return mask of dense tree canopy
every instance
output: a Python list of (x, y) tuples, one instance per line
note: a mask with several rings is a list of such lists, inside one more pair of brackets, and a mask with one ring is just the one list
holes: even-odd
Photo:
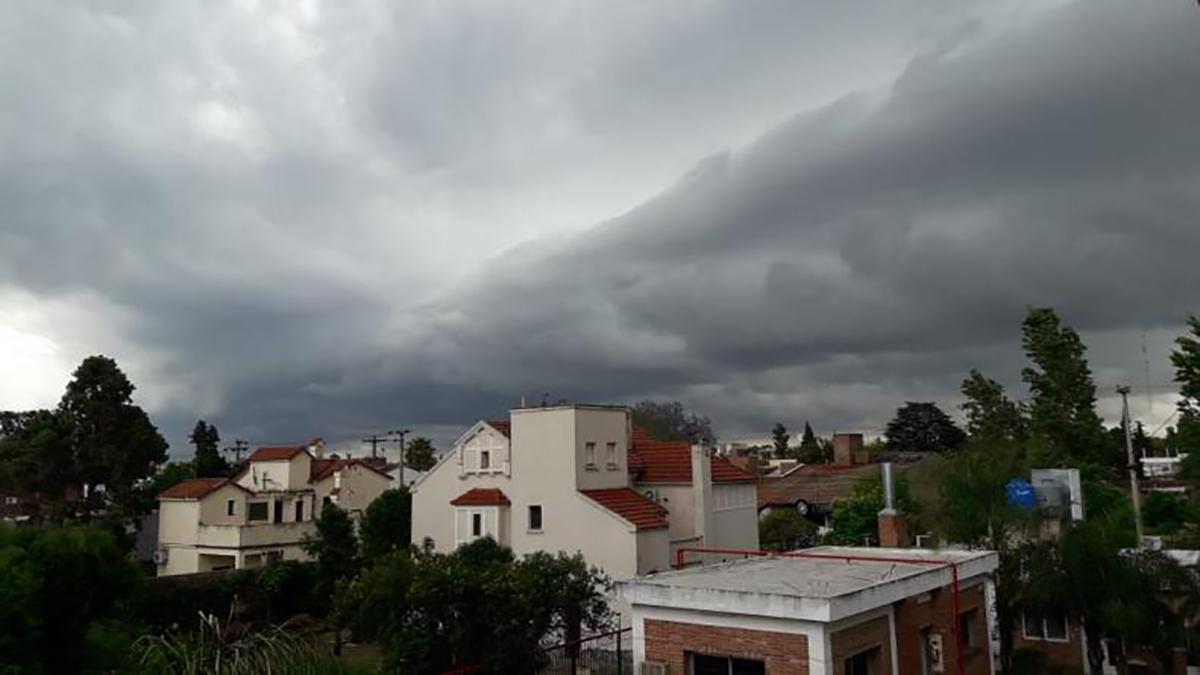
[(943, 411), (931, 402), (914, 402), (910, 401), (898, 409), (896, 414), (886, 427), (887, 445), (890, 450), (910, 452), (939, 452), (958, 449), (966, 440), (965, 435)]
[(1032, 365), (1023, 369), (1022, 377), (1029, 386), (1032, 397), (1029, 406), (1030, 430), (1042, 460), (1060, 466), (1109, 465), (1108, 444), (1100, 418), (1095, 409), (1096, 392), (1090, 368), (1085, 357), (1086, 349), (1074, 328), (1063, 325), (1053, 308), (1030, 308), (1022, 327), (1022, 345)]
[(967, 432), (971, 439), (993, 441), (1020, 441), (1026, 436), (1026, 423), (1021, 406), (1008, 398), (1002, 386), (996, 381), (986, 377), (977, 370), (972, 369), (962, 384), (961, 391), (967, 401), (962, 406), (967, 418)]
[(420, 471), (427, 471), (433, 468), (437, 461), (435, 454), (436, 450), (430, 440), (424, 437), (416, 437), (408, 444), (405, 454), (405, 465), (415, 470)]
[(654, 437), (661, 440), (682, 441), (706, 445), (711, 445), (716, 443), (709, 418), (688, 412), (679, 401), (666, 403), (644, 400), (632, 407), (633, 421)]
[(196, 424), (189, 438), (196, 450), (192, 464), (196, 477), (223, 477), (229, 474), (230, 468), (225, 458), (221, 456), (219, 447), (220, 439), (219, 432), (215, 426), (201, 419)]
[(368, 559), (375, 559), (394, 551), (405, 551), (411, 546), (411, 518), (412, 498), (408, 488), (386, 490), (370, 504), (366, 510), (360, 530), (363, 555)]
[[(859, 482), (849, 497), (835, 501), (833, 505), (832, 526), (823, 539), (823, 543), (849, 546), (878, 545), (878, 513), (885, 508), (885, 497), (881, 477), (875, 476)], [(910, 497), (909, 482), (902, 476), (897, 476), (895, 484), (896, 508), (908, 516), (911, 532), (919, 514), (917, 503)]]
[(1175, 371), (1174, 378), (1180, 386), (1180, 398), (1177, 404), (1178, 421), (1170, 439), (1172, 447), (1178, 453), (1189, 453), (1183, 468), (1185, 477), (1196, 486), (1200, 486), (1200, 317), (1193, 316), (1188, 319), (1189, 333), (1176, 339), (1176, 348), (1171, 355), (1171, 361)]
[(772, 430), (773, 451), (776, 457), (786, 457), (789, 453), (789, 446), (788, 444), (790, 437), (785, 426), (781, 423), (777, 423)]
[(766, 550), (786, 551), (809, 547), (815, 545), (818, 529), (817, 525), (793, 509), (784, 508), (773, 510), (759, 522), (759, 535), (760, 547)]

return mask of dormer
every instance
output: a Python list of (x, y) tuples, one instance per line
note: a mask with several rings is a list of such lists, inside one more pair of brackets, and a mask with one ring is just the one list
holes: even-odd
[(287, 446), (271, 446), (261, 447), (251, 454), (245, 468), (235, 477), (238, 484), (255, 492), (278, 492), (304, 490), (308, 485), (311, 469), (312, 456), (309, 449), (311, 444), (300, 444)]
[(457, 440), (454, 447), (459, 467), (460, 476), (477, 475), (485, 476), (498, 475), (511, 476), (510, 427), (508, 421), (479, 421)]

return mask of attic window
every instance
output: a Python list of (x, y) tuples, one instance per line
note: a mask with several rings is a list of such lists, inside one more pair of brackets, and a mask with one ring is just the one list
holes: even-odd
[(481, 450), (479, 454), (479, 468), (482, 470), (486, 470), (490, 469), (490, 451), (486, 450)]

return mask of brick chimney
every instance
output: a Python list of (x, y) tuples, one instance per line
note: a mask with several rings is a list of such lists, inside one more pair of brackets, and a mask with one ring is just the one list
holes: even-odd
[(879, 512), (878, 519), (879, 542), (881, 547), (890, 548), (908, 548), (908, 536), (905, 517), (895, 507), (894, 485), (892, 465), (889, 461), (881, 464), (885, 503), (884, 509)]
[(865, 463), (865, 456), (863, 435), (859, 433), (839, 433), (833, 435), (832, 442), (834, 450), (834, 465), (851, 465)]

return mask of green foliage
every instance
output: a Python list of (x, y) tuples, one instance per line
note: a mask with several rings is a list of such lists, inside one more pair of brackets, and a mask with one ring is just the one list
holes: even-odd
[(1008, 398), (1002, 386), (996, 381), (986, 377), (977, 370), (972, 369), (962, 384), (961, 391), (967, 401), (961, 406), (967, 416), (967, 433), (972, 439), (991, 441), (1019, 441), (1025, 438), (1027, 425), (1021, 406)]
[(437, 461), (435, 454), (436, 450), (429, 439), (424, 437), (415, 437), (408, 445), (405, 452), (405, 465), (417, 471), (427, 471), (433, 468)]
[(711, 445), (715, 443), (715, 437), (708, 417), (690, 413), (678, 402), (661, 403), (649, 400), (643, 400), (632, 407), (631, 412), (635, 423), (656, 439), (666, 441), (685, 441), (696, 444)]
[(39, 493), (60, 500), (69, 484), (72, 470), (72, 457), (66, 429), (55, 412), (46, 409), (26, 412), (0, 412), (0, 486), (14, 491)]
[(1180, 384), (1180, 399), (1177, 403), (1179, 418), (1171, 440), (1175, 451), (1190, 454), (1184, 465), (1185, 476), (1193, 485), (1200, 486), (1200, 317), (1193, 316), (1188, 318), (1189, 334), (1177, 338), (1176, 343), (1177, 349), (1172, 352), (1171, 361), (1175, 371), (1174, 380)]
[(1039, 463), (1057, 466), (1109, 466), (1108, 443), (1100, 418), (1095, 410), (1096, 394), (1091, 372), (1085, 356), (1086, 349), (1075, 330), (1063, 325), (1053, 308), (1030, 308), (1022, 328), (1022, 346), (1033, 365), (1022, 370), (1023, 380), (1029, 385), (1032, 397), (1029, 407), (1031, 432)]
[(85, 359), (74, 373), (59, 404), (58, 413), (68, 430), (73, 453), (75, 476), (80, 482), (90, 485), (106, 485), (108, 497), (119, 502), (130, 494), (136, 481), (150, 475), (156, 465), (166, 460), (167, 444), (142, 409), (132, 403), (133, 385), (112, 359), (104, 356), (92, 356)]
[(364, 556), (368, 559), (375, 559), (394, 551), (405, 551), (411, 546), (412, 500), (411, 494), (407, 488), (386, 490), (368, 506), (362, 522), (360, 531)]
[(1146, 494), (1142, 506), (1142, 514), (1144, 525), (1149, 533), (1163, 535), (1173, 534), (1179, 531), (1187, 521), (1193, 520), (1190, 506), (1186, 498), (1180, 495), (1155, 491)]
[(111, 533), (96, 527), (32, 527), (18, 529), (0, 528), (0, 649), (0, 670), (8, 665), (28, 672), (79, 673), (95, 663), (96, 657), (93, 643), (95, 622), (115, 614), (120, 600), (129, 595), (136, 586), (138, 576), (135, 566), (127, 559)]
[(279, 627), (247, 633), (230, 622), (223, 623), (212, 615), (201, 615), (198, 630), (190, 632), (173, 632), (164, 636), (151, 635), (140, 638), (133, 646), (134, 673), (193, 675), (312, 675), (343, 672), (340, 663), (320, 641), (304, 638)]
[(777, 423), (772, 429), (773, 449), (776, 457), (786, 457), (789, 453), (789, 449), (788, 442), (790, 437), (785, 426), (781, 423)]
[[(880, 475), (861, 480), (849, 497), (835, 501), (833, 505), (832, 529), (823, 536), (823, 544), (857, 546), (878, 544), (878, 514), (885, 506), (884, 492)], [(919, 509), (910, 496), (909, 483), (902, 475), (895, 480), (896, 507), (907, 516), (911, 531), (919, 515)]]
[(144, 512), (152, 511), (158, 507), (158, 495), (168, 488), (184, 480), (196, 477), (191, 462), (170, 462), (160, 467), (153, 476), (139, 484), (135, 491), (140, 505), (140, 510)]
[(796, 450), (796, 459), (803, 463), (827, 463), (833, 461), (833, 444), (826, 439), (818, 438), (813, 431), (811, 425), (806, 421), (800, 445)]
[(941, 409), (931, 402), (914, 402), (910, 401), (898, 409), (895, 417), (888, 423), (886, 431), (888, 449), (893, 451), (916, 452), (939, 452), (958, 449), (966, 441), (966, 436)]
[(229, 474), (230, 468), (225, 458), (221, 456), (219, 447), (220, 437), (217, 428), (201, 419), (196, 424), (189, 438), (195, 449), (193, 464), (196, 477), (223, 477)]
[(537, 646), (547, 637), (558, 639), (607, 628), (610, 617), (604, 597), (610, 583), (598, 570), (588, 567), (582, 557), (536, 553), (517, 562), (511, 551), (484, 537), (445, 555), (424, 551), (391, 553), (379, 559), (356, 580), (341, 585), (336, 605), (340, 620), (349, 625), (357, 638), (378, 641), (386, 650), (388, 668), (399, 672), (436, 674), (455, 664), (480, 663), (489, 673), (535, 672), (544, 658)]
[(315, 559), (322, 589), (331, 595), (338, 580), (351, 577), (357, 572), (359, 565), (359, 547), (353, 523), (346, 511), (331, 502), (323, 506), (316, 522), (316, 535), (305, 539), (303, 546), (304, 550)]
[(1003, 440), (977, 440), (968, 444), (964, 451), (951, 457), (939, 468), (938, 479), (941, 490), (936, 518), (938, 529), (947, 540), (972, 546), (1000, 550), (1005, 548), (1010, 535), (1027, 523), (1031, 515), (1013, 507), (1008, 503), (1006, 487), (1011, 479), (1029, 475), (1019, 447), (1015, 442)]
[(767, 516), (759, 521), (759, 535), (760, 547), (767, 550), (787, 551), (810, 547), (816, 543), (818, 526), (793, 509), (777, 509), (771, 511)]

